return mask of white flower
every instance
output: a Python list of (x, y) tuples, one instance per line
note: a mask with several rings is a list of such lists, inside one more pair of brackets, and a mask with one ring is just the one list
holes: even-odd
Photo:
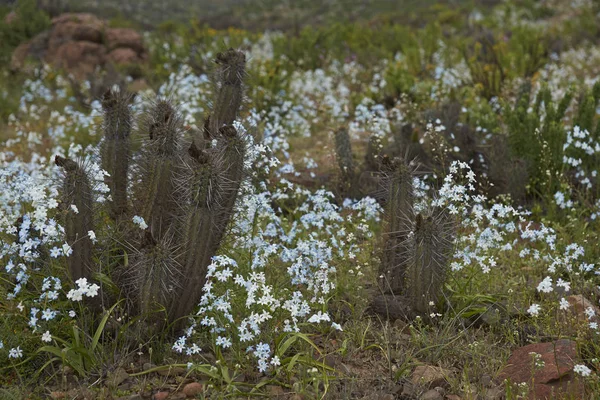
[(76, 316), (76, 312), (74, 310), (70, 310), (69, 312), (69, 316), (72, 318), (74, 318)]
[(534, 317), (539, 315), (539, 311), (541, 310), (541, 306), (538, 304), (532, 304), (527, 311), (530, 315), (534, 316)]
[(587, 366), (580, 364), (573, 366), (573, 370), (574, 372), (579, 374), (584, 377), (590, 376), (591, 372), (592, 372)]
[(76, 205), (73, 204), (70, 206), (74, 213), (77, 214), (79, 213), (79, 211)]
[(145, 221), (142, 217), (136, 215), (136, 216), (133, 217), (132, 220), (135, 224), (139, 226), (140, 229), (144, 230), (149, 227), (148, 226)]
[(342, 326), (339, 324), (335, 322), (334, 323), (333, 321), (331, 326), (335, 329), (341, 331), (343, 331)]
[(562, 310), (566, 310), (570, 307), (570, 303), (564, 298), (561, 298), (560, 303), (560, 309)]
[(219, 336), (218, 336), (215, 342), (216, 345), (225, 348), (231, 347), (232, 343), (230, 339), (225, 337)]
[(89, 286), (86, 294), (89, 297), (95, 297), (98, 293), (98, 291), (100, 287), (96, 284), (93, 284)]
[(8, 357), (11, 358), (20, 358), (23, 356), (23, 352), (20, 348), (20, 346), (16, 347), (18, 348), (14, 348), (10, 349)]
[(52, 337), (49, 331), (47, 331), (42, 335), (42, 339), (40, 339), (44, 342), (51, 342), (52, 338)]
[(64, 243), (62, 247), (62, 251), (65, 256), (70, 256), (72, 254), (72, 250), (71, 246), (67, 243)]
[(549, 293), (553, 291), (552, 282), (552, 280), (548, 275), (543, 281), (538, 284), (537, 290), (540, 292)]
[(93, 243), (96, 243), (97, 241), (96, 235), (94, 231), (90, 230), (89, 232), (88, 230), (88, 235), (90, 239)]

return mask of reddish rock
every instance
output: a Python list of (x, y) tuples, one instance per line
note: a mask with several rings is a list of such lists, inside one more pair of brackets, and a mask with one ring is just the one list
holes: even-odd
[(112, 28), (105, 31), (105, 41), (106, 47), (110, 50), (118, 48), (128, 48), (139, 54), (143, 53), (145, 50), (143, 43), (142, 37), (139, 33), (132, 29), (124, 28)]
[[(509, 359), (507, 365), (500, 374), (498, 378), (499, 383), (509, 380), (513, 384), (526, 383), (531, 386), (534, 382), (534, 388), (530, 392), (530, 398), (541, 399), (561, 399), (560, 394), (573, 394), (582, 391), (581, 382), (574, 377), (573, 369), (577, 355), (575, 342), (564, 339), (553, 342), (532, 344), (514, 350)], [(539, 359), (544, 362), (544, 367), (533, 368), (533, 357), (532, 353), (540, 354)]]
[(131, 49), (127, 48), (118, 48), (107, 54), (106, 61), (111, 62), (115, 64), (133, 64), (138, 63), (142, 61), (136, 52)]
[[(600, 309), (592, 302), (586, 298), (582, 295), (572, 295), (567, 297), (567, 301), (569, 302), (571, 312), (575, 314), (577, 318), (583, 321), (588, 322), (600, 322)], [(589, 307), (595, 312), (595, 316), (593, 316), (590, 320), (585, 312)]]
[(64, 13), (58, 16), (57, 16), (52, 19), (52, 26), (55, 26), (67, 23), (76, 23), (85, 25), (94, 26), (101, 28), (105, 27), (106, 23), (94, 15), (89, 13)]
[(203, 385), (197, 382), (193, 382), (184, 386), (183, 391), (184, 394), (188, 397), (195, 397), (195, 396), (203, 391)]
[(49, 33), (45, 32), (36, 36), (29, 41), (21, 44), (14, 50), (11, 57), (10, 66), (13, 71), (22, 69), (27, 58), (30, 58), (36, 61), (40, 61), (44, 59), (49, 38)]
[(52, 38), (57, 41), (65, 41), (69, 40), (82, 41), (87, 41), (97, 43), (102, 43), (103, 33), (103, 25), (88, 25), (75, 22), (68, 22), (60, 24), (53, 27), (52, 32)]
[(94, 72), (97, 66), (104, 65), (106, 59), (105, 48), (101, 45), (96, 43), (81, 41), (66, 43), (57, 49), (51, 60), (56, 66), (64, 68), (71, 72), (78, 77), (83, 78)]
[(38, 35), (28, 42), (21, 45), (14, 51), (11, 60), (11, 68), (16, 71), (22, 68), (25, 60), (29, 57), (47, 62), (63, 68), (78, 78), (86, 78), (99, 67), (104, 67), (107, 61), (113, 64), (129, 64), (142, 62), (147, 58), (141, 35), (131, 29), (107, 29), (107, 23), (91, 14), (81, 13), (66, 13), (53, 19), (51, 29)]
[(156, 393), (155, 393), (153, 397), (153, 400), (164, 400), (168, 398), (169, 394), (169, 392), (165, 391), (160, 391)]

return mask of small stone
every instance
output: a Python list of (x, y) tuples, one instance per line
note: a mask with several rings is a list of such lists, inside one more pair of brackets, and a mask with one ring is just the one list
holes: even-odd
[(412, 383), (417, 384), (429, 386), (441, 386), (445, 385), (447, 377), (452, 375), (451, 371), (444, 369), (440, 367), (428, 365), (422, 365), (416, 367), (411, 376)]
[(110, 373), (109, 372), (108, 378), (108, 382), (109, 386), (116, 387), (117, 387), (123, 383), (129, 376), (129, 374), (122, 368), (117, 368), (117, 369)]
[(151, 369), (156, 367), (157, 366), (151, 363), (144, 363), (142, 367), (143, 372), (144, 371), (147, 371)]
[(481, 376), (480, 381), (482, 386), (486, 387), (490, 387), (490, 386), (492, 383), (492, 378), (491, 376), (486, 374), (486, 375)]
[(449, 394), (447, 395), (446, 395), (445, 399), (448, 400), (462, 400), (460, 396), (453, 394)]
[(66, 397), (67, 395), (67, 393), (60, 391), (50, 392), (50, 398), (55, 399), (62, 399)]
[(285, 394), (284, 390), (281, 386), (273, 385), (268, 385), (266, 389), (270, 398), (284, 396)]
[(153, 397), (153, 400), (165, 400), (169, 396), (169, 392), (165, 391), (160, 391), (156, 393), (155, 393)]
[(195, 396), (203, 391), (203, 385), (200, 383), (196, 382), (192, 382), (184, 386), (183, 391), (184, 394), (188, 397), (195, 397)]
[(378, 400), (395, 400), (395, 396), (393, 394), (389, 394), (383, 394), (379, 396)]
[(444, 400), (443, 394), (438, 390), (435, 390), (438, 388), (429, 390), (422, 395), (421, 394), (420, 400)]
[(414, 397), (416, 392), (415, 387), (415, 385), (410, 382), (406, 382), (403, 386), (401, 397), (405, 397), (412, 398)]

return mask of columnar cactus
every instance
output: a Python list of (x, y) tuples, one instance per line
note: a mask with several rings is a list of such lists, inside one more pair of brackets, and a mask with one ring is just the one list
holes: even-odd
[(382, 289), (384, 295), (400, 296), (406, 300), (412, 313), (425, 314), (428, 310), (431, 302), (437, 303), (442, 292), (454, 237), (454, 224), (446, 210), (435, 208), (429, 210), (425, 216), (420, 213), (415, 215), (413, 182), (414, 176), (413, 166), (397, 159), (392, 163), (388, 178), (387, 198), (385, 209), (386, 222), (382, 263), (383, 276)]
[(128, 208), (127, 197), (128, 174), (130, 158), (130, 142), (132, 123), (132, 114), (129, 105), (131, 96), (124, 91), (118, 90), (109, 90), (103, 95), (102, 104), (104, 115), (103, 125), (104, 137), (101, 147), (102, 168), (110, 174), (105, 179), (110, 189), (112, 198), (111, 207), (111, 216), (115, 219), (125, 214)]
[(384, 291), (394, 294), (400, 294), (404, 289), (404, 282), (409, 254), (409, 244), (408, 240), (414, 218), (413, 201), (413, 172), (410, 166), (399, 160), (395, 160), (389, 173), (388, 180), (387, 196), (385, 210), (386, 228), (385, 232), (383, 260), (382, 266), (385, 279)]
[[(179, 321), (174, 328), (180, 328), (184, 317), (190, 314), (200, 299), (207, 269), (222, 241), (234, 210), (238, 192), (244, 176), (245, 141), (233, 125), (243, 99), (243, 84), (245, 57), (243, 53), (231, 49), (217, 55), (217, 86), (212, 114), (206, 120), (202, 137), (188, 134), (183, 130), (182, 119), (175, 108), (166, 100), (158, 99), (141, 124), (142, 142), (140, 155), (132, 161), (130, 154), (130, 137), (132, 118), (128, 94), (113, 89), (104, 95), (104, 135), (100, 155), (103, 168), (111, 175), (107, 180), (112, 196), (109, 215), (120, 223), (117, 242), (126, 242), (128, 257), (113, 271), (113, 277), (128, 300), (131, 311), (157, 322), (157, 310), (166, 311), (170, 323)], [(55, 162), (65, 169), (63, 203), (76, 205), (80, 213), (66, 212), (65, 223), (68, 243), (73, 247), (73, 254), (69, 260), (71, 272), (74, 279), (81, 277), (92, 278), (92, 244), (87, 234), (92, 228), (92, 191), (85, 170), (73, 161), (58, 157)], [(122, 223), (133, 220), (134, 215), (143, 218), (148, 226), (142, 230)], [(132, 176), (132, 194), (128, 196), (128, 175)]]
[(413, 235), (410, 242), (410, 257), (406, 273), (406, 280), (407, 294), (414, 312), (427, 315), (431, 303), (437, 303), (441, 295), (446, 276), (447, 269), (453, 241), (454, 228), (449, 215), (447, 211), (443, 210), (427, 216), (420, 214), (416, 216)]
[(72, 253), (68, 258), (68, 267), (73, 281), (84, 277), (90, 278), (94, 269), (92, 255), (92, 243), (89, 232), (94, 230), (93, 196), (92, 187), (86, 171), (83, 165), (70, 159), (56, 156), (55, 164), (63, 169), (65, 175), (62, 190), (62, 202), (64, 214), (64, 225), (67, 244), (71, 247)]
[(337, 161), (341, 175), (340, 190), (343, 195), (353, 195), (356, 184), (356, 175), (351, 144), (350, 137), (346, 128), (340, 128), (335, 134), (335, 150)]

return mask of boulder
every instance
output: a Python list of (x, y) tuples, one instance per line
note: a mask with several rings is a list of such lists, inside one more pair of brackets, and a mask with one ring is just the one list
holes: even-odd
[(91, 14), (85, 13), (65, 13), (53, 19), (51, 28), (47, 31), (41, 33), (29, 41), (18, 46), (12, 54), (11, 65), (12, 70), (21, 70), (27, 58), (46, 62), (65, 69), (77, 78), (88, 78), (98, 67), (102, 68), (107, 64), (138, 64), (144, 62), (147, 57), (141, 34), (131, 29), (117, 28), (108, 28), (106, 22)]
[(109, 51), (118, 48), (127, 48), (132, 50), (138, 54), (144, 53), (145, 49), (143, 43), (142, 37), (139, 33), (132, 29), (124, 28), (112, 28), (105, 31), (105, 45)]
[(84, 41), (73, 41), (64, 44), (57, 49), (56, 52), (49, 57), (47, 55), (46, 60), (57, 66), (72, 72), (79, 77), (85, 77), (94, 72), (97, 66), (103, 66), (106, 60), (106, 49), (101, 45), (96, 43)]
[(139, 63), (143, 61), (140, 57), (136, 52), (129, 48), (118, 48), (113, 50), (107, 54), (106, 61), (111, 62), (115, 64), (134, 64)]
[[(529, 395), (531, 399), (561, 399), (568, 395), (583, 393), (582, 383), (574, 374), (573, 369), (577, 355), (575, 341), (563, 339), (552, 342), (532, 344), (515, 349), (512, 353), (505, 368), (501, 372), (497, 379), (500, 385), (506, 380), (515, 385), (522, 383), (530, 385)], [(533, 363), (533, 357), (532, 353), (539, 354), (539, 360), (543, 362), (543, 366), (534, 368)]]

